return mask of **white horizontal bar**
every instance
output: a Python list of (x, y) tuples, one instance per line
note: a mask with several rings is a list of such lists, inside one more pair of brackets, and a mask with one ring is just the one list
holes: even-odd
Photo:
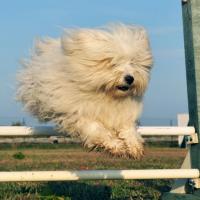
[(86, 180), (109, 179), (174, 179), (195, 178), (199, 178), (199, 170), (197, 169), (154, 169), (150, 170), (91, 170), (69, 171), (32, 171), (10, 172), (0, 172), (0, 182), (12, 182), (17, 181), (15, 182), (24, 181), (63, 181), (82, 180)]
[(36, 136), (48, 136), (61, 135), (51, 126), (38, 126), (34, 127), (22, 126), (0, 126), (0, 137), (3, 136)]
[[(32, 136), (36, 135), (41, 136), (47, 135), (49, 136), (56, 135), (60, 135), (53, 127), (49, 126), (38, 126), (34, 127), (20, 126), (0, 126), (0, 136)], [(138, 129), (137, 129), (140, 134), (146, 136), (170, 136), (187, 135), (191, 135), (195, 133), (195, 131), (194, 127), (138, 127)]]
[(149, 127), (145, 126), (143, 127), (139, 127), (138, 130), (139, 133), (144, 136), (166, 136), (178, 136), (182, 135), (182, 136), (186, 135), (190, 135), (195, 134), (195, 130), (194, 127), (187, 127), (189, 126), (183, 127), (171, 127), (173, 126), (167, 127), (163, 126), (157, 127)]

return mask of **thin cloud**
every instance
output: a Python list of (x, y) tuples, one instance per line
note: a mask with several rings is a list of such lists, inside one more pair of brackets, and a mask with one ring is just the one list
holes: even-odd
[(178, 26), (164, 26), (162, 27), (150, 28), (149, 31), (151, 35), (157, 35), (155, 36), (166, 35), (173, 34), (182, 32), (182, 27)]
[(180, 48), (176, 49), (160, 49), (154, 50), (154, 52), (153, 53), (155, 57), (161, 59), (161, 58), (164, 59), (174, 59), (183, 58), (184, 60), (184, 50), (183, 48)]

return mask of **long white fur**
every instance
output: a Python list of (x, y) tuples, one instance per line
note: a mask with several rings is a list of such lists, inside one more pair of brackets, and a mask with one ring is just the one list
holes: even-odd
[[(48, 38), (36, 42), (35, 48), (29, 60), (24, 61), (24, 66), (18, 75), (18, 85), (17, 96), (18, 100), (22, 101), (26, 109), (41, 120), (46, 121), (51, 120), (57, 124), (60, 131), (79, 137), (88, 148), (102, 148), (114, 155), (125, 156), (136, 158), (140, 158), (143, 153), (143, 140), (136, 131), (136, 122), (141, 114), (143, 96), (148, 84), (151, 66), (152, 66), (152, 57), (147, 34), (144, 28), (130, 25), (116, 24), (104, 28), (94, 29), (74, 29), (66, 30), (61, 38), (56, 39)], [(128, 91), (121, 91), (116, 87), (124, 84), (124, 75), (132, 75), (134, 78), (134, 83)]]

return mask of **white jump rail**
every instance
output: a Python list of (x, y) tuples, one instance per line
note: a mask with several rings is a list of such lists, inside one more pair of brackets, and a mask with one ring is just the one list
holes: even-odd
[[(19, 171), (15, 172), (11, 171), (4, 172), (0, 172), (0, 182), (10, 182), (33, 181), (64, 181), (87, 180), (116, 179), (171, 179), (198, 179), (200, 175), (199, 169), (144, 169), (146, 170), (83, 170), (51, 171)], [(6, 137), (11, 136), (45, 136), (60, 135), (53, 127), (47, 126), (28, 127), (26, 126), (0, 126), (0, 136)], [(144, 136), (177, 136), (182, 135), (191, 136), (195, 135), (195, 131), (194, 127), (138, 127), (137, 131)]]
[[(0, 137), (3, 136), (45, 136), (43, 135), (49, 136), (56, 135), (60, 135), (53, 127), (47, 126), (38, 126), (34, 127), (22, 126), (0, 126)], [(137, 131), (142, 135), (145, 136), (170, 136), (191, 135), (195, 134), (195, 130), (194, 127), (148, 127), (142, 126), (144, 127), (138, 127)]]
[(199, 178), (199, 170), (197, 169), (153, 169), (149, 170), (88, 170), (66, 171), (31, 171), (9, 172), (0, 172), (0, 182), (11, 182), (34, 181), (66, 181), (89, 180), (104, 180), (108, 179), (111, 180), (111, 179), (115, 180), (120, 179), (132, 179), (136, 180), (143, 179), (182, 179), (189, 178), (194, 179)]
[(0, 126), (0, 137), (3, 136), (9, 136), (7, 137), (14, 136), (51, 136), (60, 135), (60, 133), (56, 131), (54, 127), (48, 126), (37, 126), (33, 127), (23, 126)]

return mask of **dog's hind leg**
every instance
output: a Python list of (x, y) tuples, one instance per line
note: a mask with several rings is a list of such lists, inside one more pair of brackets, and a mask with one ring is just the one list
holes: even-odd
[(113, 155), (120, 156), (126, 156), (126, 150), (125, 146), (124, 141), (119, 138), (117, 138), (115, 134), (112, 134), (112, 132), (103, 126), (100, 122), (87, 119), (81, 119), (77, 124), (81, 140), (83, 141), (85, 146), (91, 149), (100, 148), (104, 149), (105, 150)]

